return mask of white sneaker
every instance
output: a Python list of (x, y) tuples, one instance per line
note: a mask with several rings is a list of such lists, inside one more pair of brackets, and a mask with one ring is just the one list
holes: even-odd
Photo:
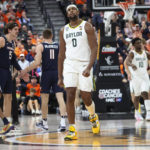
[(144, 119), (141, 114), (137, 111), (136, 110), (134, 116), (137, 121), (141, 121), (144, 120)]
[(38, 115), (40, 115), (40, 111), (38, 110), (36, 110), (35, 114)]
[(147, 120), (145, 121), (150, 121), (150, 112), (147, 112), (146, 115), (145, 119)]
[(35, 110), (33, 109), (31, 112), (32, 116), (33, 115), (35, 114)]
[(47, 121), (44, 121), (43, 119), (41, 120), (40, 121), (36, 123), (36, 127), (40, 128), (44, 130), (48, 130), (48, 125)]

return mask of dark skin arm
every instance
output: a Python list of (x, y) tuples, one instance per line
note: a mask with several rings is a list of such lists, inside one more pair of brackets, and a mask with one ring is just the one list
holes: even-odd
[(64, 87), (63, 78), (63, 65), (65, 57), (66, 45), (66, 44), (63, 37), (64, 28), (62, 28), (59, 35), (59, 42), (60, 40), (59, 44), (59, 48), (58, 63), (58, 84), (60, 87)]
[(126, 59), (126, 62), (127, 66), (131, 66), (133, 69), (134, 70), (138, 69), (137, 68), (133, 63), (132, 65), (132, 61), (134, 57), (134, 53), (132, 52), (130, 52)]
[(131, 80), (131, 74), (128, 67), (126, 62), (127, 60), (125, 58), (124, 64), (125, 70), (127, 74), (128, 78), (128, 80)]
[(96, 36), (95, 31), (91, 24), (90, 23), (86, 23), (85, 28), (85, 32), (86, 30), (89, 45), (91, 52), (90, 61), (87, 67), (83, 72), (83, 76), (88, 77), (90, 75), (90, 71), (93, 66), (94, 63), (96, 59), (98, 46)]

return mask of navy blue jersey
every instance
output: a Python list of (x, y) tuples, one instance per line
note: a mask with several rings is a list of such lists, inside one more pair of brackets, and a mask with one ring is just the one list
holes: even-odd
[(5, 40), (5, 46), (1, 48), (0, 49), (0, 68), (6, 69), (10, 69), (10, 66), (13, 65), (17, 70), (21, 70), (21, 68), (18, 63), (17, 60), (16, 56), (14, 52), (15, 47), (14, 42), (15, 41), (9, 42), (8, 41), (4, 35), (3, 37)]
[(42, 59), (42, 70), (43, 72), (47, 71), (51, 71), (58, 70), (58, 59), (59, 47), (57, 43), (51, 43), (53, 44), (46, 43), (42, 43), (43, 45), (44, 50), (43, 48)]
[(7, 37), (4, 37), (5, 41), (5, 46), (2, 48), (0, 48), (0, 68), (9, 69), (12, 63), (13, 56), (14, 50), (14, 46), (15, 48), (13, 40), (12, 42), (7, 42), (9, 41), (5, 38)]

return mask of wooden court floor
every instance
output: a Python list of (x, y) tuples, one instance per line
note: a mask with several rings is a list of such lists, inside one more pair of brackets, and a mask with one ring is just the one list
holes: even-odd
[[(64, 139), (65, 133), (58, 133), (57, 130), (59, 123), (60, 115), (49, 115), (48, 118), (49, 128), (49, 132), (44, 132), (40, 130), (35, 127), (35, 122), (41, 117), (29, 116), (20, 116), (20, 125), (18, 126), (16, 131), (6, 136), (0, 136), (0, 150), (150, 150), (150, 122), (142, 121), (137, 122), (133, 119), (115, 120), (106, 119), (108, 120), (100, 120), (101, 126), (101, 133), (97, 135), (93, 135), (89, 121), (83, 121), (82, 116), (80, 115), (76, 115), (76, 122), (78, 133), (78, 140), (70, 141), (65, 142)], [(2, 122), (0, 122), (0, 129), (2, 126)]]

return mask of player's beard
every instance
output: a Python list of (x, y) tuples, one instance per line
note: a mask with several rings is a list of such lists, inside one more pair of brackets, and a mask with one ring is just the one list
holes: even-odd
[(75, 21), (79, 18), (77, 17), (79, 16), (75, 15), (72, 17), (68, 17), (70, 21)]

